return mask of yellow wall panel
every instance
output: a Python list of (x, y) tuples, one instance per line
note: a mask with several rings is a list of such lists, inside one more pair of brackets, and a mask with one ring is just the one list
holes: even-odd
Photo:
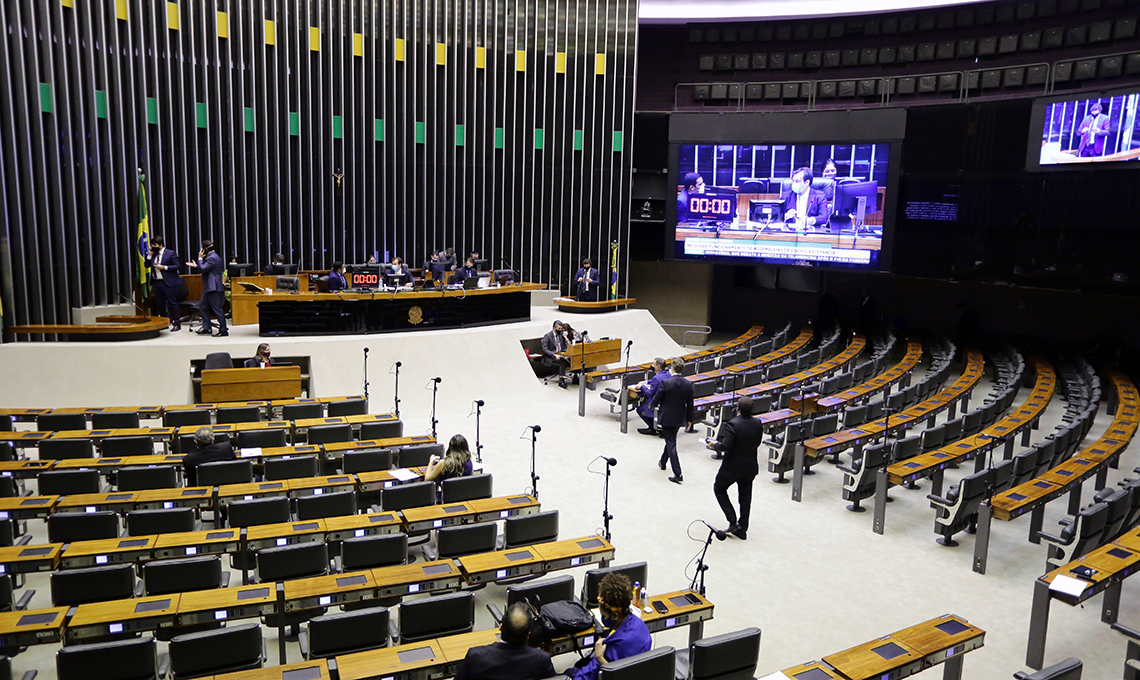
[(217, 11), (217, 33), (219, 38), (229, 38), (228, 13), (221, 11)]
[(116, 0), (116, 15), (119, 20), (128, 20), (128, 0)]
[(516, 71), (521, 72), (525, 72), (526, 68), (526, 54), (525, 50), (516, 50)]
[(353, 52), (355, 56), (363, 57), (364, 53), (364, 36), (360, 33), (353, 33)]
[(559, 74), (566, 74), (566, 66), (567, 54), (564, 52), (558, 52), (555, 56), (555, 72)]
[(168, 28), (172, 30), (180, 30), (180, 16), (178, 3), (173, 2), (167, 2), (167, 16)]
[(595, 60), (595, 75), (605, 75), (606, 69), (606, 56), (603, 52), (596, 55)]
[(475, 65), (477, 69), (484, 69), (486, 66), (486, 47), (475, 47)]
[(446, 43), (436, 43), (436, 65), (439, 66), (446, 65), (447, 53)]
[(310, 27), (309, 35), (310, 39), (310, 51), (319, 51), (321, 46), (321, 42), (320, 29), (317, 27)]
[(265, 42), (269, 45), (275, 45), (276, 40), (275, 31), (275, 22), (271, 20), (264, 20), (264, 26)]
[(396, 38), (394, 44), (394, 52), (395, 60), (402, 63), (405, 59), (405, 43), (404, 39)]
[(61, 5), (64, 7), (74, 7), (73, 0), (61, 0)]

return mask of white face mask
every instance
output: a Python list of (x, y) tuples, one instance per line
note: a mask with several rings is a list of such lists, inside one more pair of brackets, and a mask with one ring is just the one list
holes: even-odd
[(798, 194), (802, 194), (806, 192), (810, 188), (810, 184), (806, 182), (799, 180), (793, 180), (792, 185), (792, 189), (794, 193)]

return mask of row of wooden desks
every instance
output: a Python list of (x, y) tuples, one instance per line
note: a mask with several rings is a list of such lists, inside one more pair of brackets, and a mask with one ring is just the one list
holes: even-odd
[(1031, 394), (1019, 408), (978, 434), (947, 444), (937, 449), (888, 466), (876, 472), (876, 485), (873, 530), (881, 535), (884, 531), (888, 487), (928, 478), (932, 480), (931, 494), (941, 495), (945, 470), (971, 459), (975, 459), (975, 472), (980, 471), (987, 466), (987, 454), (1003, 444), (1007, 445), (1007, 456), (1012, 454), (1012, 445), (1019, 433), (1023, 438), (1022, 446), (1027, 446), (1029, 437), (1052, 398), (1057, 384), (1052, 366), (1044, 360), (1034, 359), (1036, 382)]
[(1076, 606), (1103, 592), (1101, 621), (1110, 624), (1117, 621), (1122, 583), (1128, 577), (1140, 570), (1140, 528), (1134, 528), (1116, 540), (1049, 572), (1035, 581), (1030, 619), (1026, 661), (1028, 667), (1038, 670), (1043, 668), (1050, 604), (1055, 599), (1070, 606)]
[[(684, 355), (680, 358), (687, 363), (719, 354), (730, 350), (734, 350), (759, 337), (763, 330), (763, 325), (754, 325), (745, 334), (715, 347)], [(628, 373), (635, 373), (641, 371), (648, 371), (653, 367), (651, 362), (634, 366), (596, 371), (586, 373), (584, 382), (592, 384), (618, 378)]]
[[(492, 521), (537, 513), (542, 509), (539, 501), (531, 495), (515, 495), (395, 511), (338, 516), (321, 519), (253, 526), (246, 528), (220, 528), (209, 530), (77, 542), (0, 547), (0, 573), (22, 573), (123, 563), (139, 563), (152, 560), (211, 554), (235, 553), (310, 541), (335, 541), (371, 535), (424, 530)], [(577, 558), (583, 546), (571, 548)]]
[(921, 360), (923, 352), (921, 342), (914, 340), (909, 340), (905, 354), (896, 365), (879, 375), (871, 378), (862, 383), (842, 392), (822, 398), (818, 401), (818, 408), (823, 411), (828, 412), (840, 410), (853, 401), (867, 398), (881, 391), (889, 391), (894, 384), (901, 381), (905, 382)]
[(138, 413), (141, 419), (160, 419), (164, 413), (188, 410), (208, 410), (215, 411), (220, 408), (256, 406), (265, 409), (279, 409), (285, 406), (303, 404), (326, 404), (345, 401), (356, 401), (365, 399), (365, 395), (346, 395), (346, 396), (303, 398), (207, 403), (176, 405), (153, 405), (98, 407), (91, 406), (83, 407), (49, 408), (0, 408), (0, 416), (9, 416), (15, 422), (35, 422), (38, 416), (52, 414), (70, 414), (81, 413), (89, 417), (101, 413)]
[(815, 379), (824, 377), (841, 369), (860, 355), (866, 346), (866, 339), (861, 335), (856, 334), (844, 351), (826, 361), (792, 375), (751, 387), (694, 400), (694, 409), (698, 412), (720, 407), (731, 406), (742, 396), (754, 396), (771, 393), (779, 393)]
[(760, 680), (899, 680), (942, 664), (944, 680), (958, 680), (962, 677), (963, 657), (968, 652), (984, 646), (985, 631), (954, 615), (947, 614), (823, 658), (822, 660), (801, 664), (767, 676)]

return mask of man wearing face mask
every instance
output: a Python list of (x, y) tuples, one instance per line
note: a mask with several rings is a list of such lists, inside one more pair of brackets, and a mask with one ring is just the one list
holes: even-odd
[(595, 642), (595, 654), (587, 660), (580, 661), (578, 666), (568, 669), (565, 673), (575, 680), (597, 680), (599, 669), (609, 663), (649, 651), (652, 647), (652, 640), (645, 623), (637, 616), (631, 615), (632, 586), (628, 577), (623, 574), (614, 572), (606, 575), (599, 583), (598, 592), (599, 611), (606, 634)]
[(810, 168), (803, 167), (796, 170), (792, 175), (791, 190), (784, 198), (785, 222), (788, 228), (795, 230), (812, 230), (820, 228), (827, 224), (830, 214), (830, 210), (826, 197), (823, 192), (812, 189), (813, 174)]
[(685, 175), (682, 181), (682, 190), (678, 193), (676, 217), (678, 223), (682, 223), (690, 220), (690, 200), (692, 195), (697, 194), (703, 194), (705, 189), (705, 183), (699, 173), (692, 172)]

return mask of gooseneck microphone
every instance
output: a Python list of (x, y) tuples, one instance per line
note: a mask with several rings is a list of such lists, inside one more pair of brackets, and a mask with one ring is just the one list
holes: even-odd
[(727, 535), (725, 531), (717, 529), (705, 521), (701, 520), (702, 524), (703, 524), (710, 529), (719, 541), (726, 541)]
[(441, 377), (435, 377), (430, 380), (435, 383), (441, 383)]
[(476, 400), (476, 402), (475, 402), (477, 406), (481, 407), (485, 405), (485, 402), (482, 400)]
[(618, 462), (616, 458), (608, 457), (603, 457), (603, 458), (609, 467), (616, 466)]
[(540, 425), (534, 425), (530, 428), (536, 433), (540, 433), (542, 429)]

